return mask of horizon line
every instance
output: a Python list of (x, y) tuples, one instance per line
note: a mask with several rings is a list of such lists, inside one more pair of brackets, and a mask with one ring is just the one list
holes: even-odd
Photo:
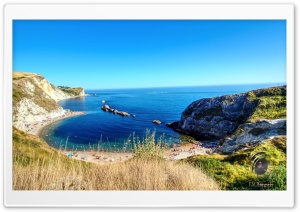
[(269, 82), (265, 83), (255, 83), (237, 84), (221, 84), (203, 85), (187, 85), (165, 86), (147, 87), (135, 87), (111, 88), (83, 88), (86, 90), (112, 90), (129, 89), (143, 89), (160, 88), (169, 88), (186, 87), (202, 87), (219, 86), (231, 86), (248, 85), (269, 85), (274, 84), (274, 88), (276, 86), (286, 86), (286, 82)]

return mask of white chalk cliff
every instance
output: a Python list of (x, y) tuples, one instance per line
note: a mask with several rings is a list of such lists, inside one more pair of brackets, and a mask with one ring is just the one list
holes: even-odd
[(33, 122), (42, 121), (51, 118), (55, 118), (64, 115), (67, 111), (62, 108), (57, 102), (64, 99), (73, 98), (79, 96), (85, 96), (84, 90), (85, 89), (81, 88), (79, 93), (76, 95), (65, 92), (60, 89), (52, 84), (48, 81), (42, 76), (37, 74), (17, 72), (13, 72), (13, 126), (21, 130), (26, 130), (26, 124), (35, 123)]

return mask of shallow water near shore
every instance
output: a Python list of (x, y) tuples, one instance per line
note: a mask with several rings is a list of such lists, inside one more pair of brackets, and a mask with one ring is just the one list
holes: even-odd
[[(147, 136), (151, 136), (155, 132), (156, 141), (160, 139), (171, 146), (175, 142), (180, 142), (180, 134), (165, 126), (166, 124), (172, 122), (180, 120), (181, 114), (187, 106), (197, 99), (214, 97), (222, 95), (239, 93), (261, 88), (265, 88), (278, 85), (272, 84), (257, 84), (255, 85), (208, 86), (196, 87), (147, 88), (135, 89), (95, 90), (85, 90), (91, 96), (63, 100), (58, 103), (65, 109), (69, 109), (75, 111), (84, 111), (84, 115), (73, 117), (59, 121), (49, 125), (43, 129), (40, 135), (49, 145), (56, 148), (78, 150), (86, 150), (90, 149), (110, 151), (130, 151), (132, 147), (133, 141), (142, 140)], [(105, 104), (118, 110), (127, 112), (131, 115), (135, 115), (135, 118), (131, 116), (128, 117), (102, 111), (101, 107)], [(151, 122), (156, 119), (163, 123), (159, 125)]]

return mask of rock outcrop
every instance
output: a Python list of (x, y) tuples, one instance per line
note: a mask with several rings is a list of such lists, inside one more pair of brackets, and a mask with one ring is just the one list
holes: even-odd
[(240, 123), (244, 123), (247, 119), (254, 111), (258, 103), (247, 100), (247, 93), (241, 93), (243, 94), (230, 95), (211, 98), (200, 99), (200, 100), (194, 102), (186, 108), (186, 109), (182, 114), (181, 119), (178, 124), (178, 128), (182, 131), (192, 135), (200, 138), (211, 139), (219, 139), (224, 137), (230, 134), (236, 130)]
[[(37, 74), (29, 73), (17, 72), (13, 72), (13, 126), (14, 126), (21, 130), (26, 130), (26, 125), (33, 122), (42, 121), (51, 118), (55, 118), (64, 115), (67, 111), (62, 108), (57, 102), (61, 100), (76, 97), (76, 96), (65, 92), (60, 89), (46, 80), (43, 76)], [(81, 87), (82, 93), (81, 91), (80, 96), (85, 96), (84, 91)]]
[(286, 86), (279, 86), (270, 88), (256, 90), (238, 94), (221, 96), (213, 98), (206, 98), (198, 100), (189, 105), (183, 112), (180, 121), (166, 124), (172, 128), (179, 132), (190, 135), (197, 139), (204, 140), (219, 141), (219, 145), (223, 145), (220, 151), (227, 152), (231, 152), (246, 146), (252, 146), (272, 137), (286, 134)]
[(263, 112), (269, 113), (273, 108), (276, 113), (274, 117), (282, 118), (286, 116), (285, 112), (286, 102), (286, 87), (284, 86), (257, 90), (239, 94), (221, 96), (213, 98), (206, 98), (198, 100), (189, 105), (182, 113), (180, 121), (169, 124), (169, 126), (179, 131), (201, 139), (220, 139), (230, 135), (236, 131), (239, 126), (249, 120), (253, 115), (260, 116), (257, 120), (262, 119), (266, 119), (262, 114), (257, 113), (258, 109)]
[(223, 141), (219, 151), (226, 153), (232, 153), (244, 148), (253, 146), (259, 144), (265, 140), (275, 137), (280, 136), (286, 136), (286, 119), (275, 119), (273, 120), (260, 120), (254, 123), (248, 123), (242, 124), (230, 138)]

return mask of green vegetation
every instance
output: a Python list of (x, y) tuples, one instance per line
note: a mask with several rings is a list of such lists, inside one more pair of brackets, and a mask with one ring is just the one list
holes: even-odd
[(166, 143), (165, 145), (162, 138), (160, 138), (158, 142), (155, 142), (155, 133), (154, 131), (151, 135), (150, 131), (147, 130), (146, 133), (146, 138), (141, 141), (136, 138), (133, 138), (133, 153), (134, 157), (139, 158), (145, 159), (147, 160), (157, 158), (163, 159), (164, 150), (165, 151), (167, 147)]
[[(232, 155), (222, 155), (216, 154), (201, 156), (193, 156), (184, 160), (204, 170), (204, 172), (215, 179), (220, 184), (222, 189), (227, 190), (260, 190), (264, 189), (273, 190), (286, 190), (286, 139), (285, 135), (280, 137), (268, 140), (261, 144), (255, 147), (239, 151)], [(252, 170), (250, 157), (260, 152), (264, 152), (266, 160), (270, 161), (272, 163), (267, 172), (263, 175), (256, 175)]]
[(79, 87), (75, 88), (71, 88), (66, 86), (58, 86), (58, 88), (64, 92), (68, 93), (70, 95), (76, 96), (80, 95), (80, 94), (83, 90), (84, 89)]
[(75, 161), (71, 160), (66, 156), (62, 154), (57, 150), (49, 147), (45, 142), (36, 136), (28, 134), (13, 127), (13, 163), (19, 166), (26, 167), (31, 165), (34, 161), (41, 165), (45, 165), (53, 162), (53, 158), (59, 159), (61, 163), (67, 168), (69, 168), (75, 164), (80, 164), (86, 168), (90, 168), (93, 164), (87, 163), (80, 161)]
[(254, 113), (249, 117), (248, 121), (250, 122), (254, 122), (258, 120), (259, 119), (269, 119), (286, 118), (286, 88), (284, 87), (272, 87), (274, 88), (262, 89), (248, 92), (248, 101), (253, 101), (257, 103), (258, 105)]
[(12, 77), (13, 75), (13, 80), (17, 80), (21, 79), (28, 78), (35, 76), (39, 76), (38, 75), (34, 73), (20, 72), (13, 72)]
[(24, 98), (30, 98), (31, 96), (23, 91), (23, 89), (19, 88), (21, 87), (17, 85), (13, 87), (13, 107), (15, 107), (17, 103), (21, 101), (23, 97)]

